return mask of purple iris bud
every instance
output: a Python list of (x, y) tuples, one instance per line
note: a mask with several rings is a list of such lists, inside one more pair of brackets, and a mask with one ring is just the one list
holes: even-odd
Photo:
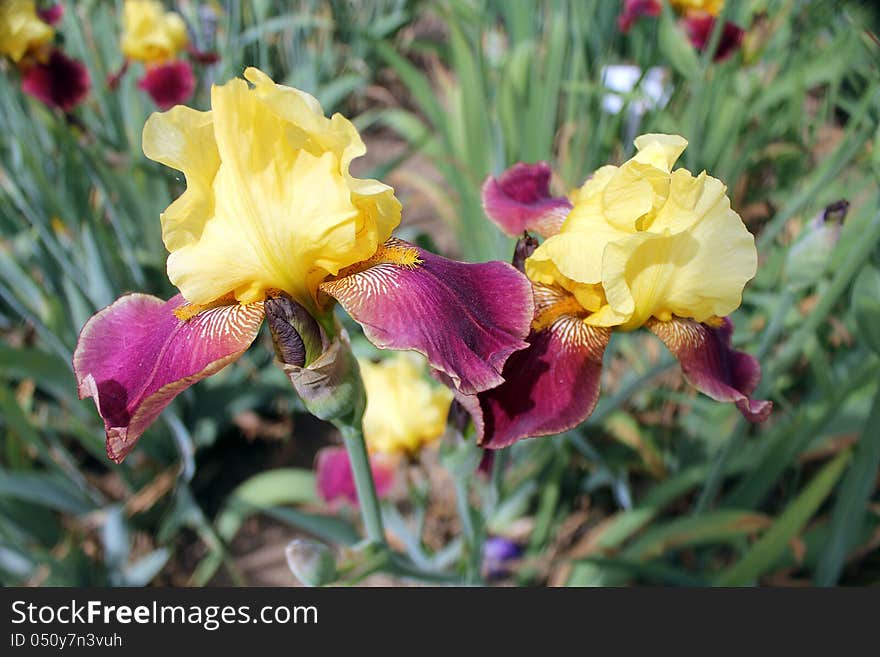
[(504, 565), (510, 561), (519, 558), (523, 552), (523, 547), (515, 542), (503, 537), (497, 536), (488, 537), (484, 544), (483, 551), (484, 568), (489, 579), (496, 579), (504, 577), (510, 573)]

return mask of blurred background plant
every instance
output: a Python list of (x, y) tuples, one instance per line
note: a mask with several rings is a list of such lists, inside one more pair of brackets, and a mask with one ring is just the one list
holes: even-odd
[[(196, 108), (209, 108), (209, 87), (254, 65), (353, 118), (371, 149), (358, 175), (381, 177), (396, 186), (404, 203), (403, 236), (466, 260), (509, 259), (513, 244), (483, 217), (480, 184), (517, 161), (549, 160), (560, 174), (559, 193), (580, 184), (596, 167), (630, 157), (634, 135), (651, 131), (683, 134), (689, 141), (685, 165), (694, 172), (705, 168), (728, 184), (734, 205), (757, 238), (761, 265), (736, 316), (738, 347), (760, 356), (765, 372), (759, 393), (777, 404), (769, 423), (748, 427), (734, 410), (689, 390), (657, 340), (647, 335), (616, 334), (606, 354), (602, 400), (585, 426), (559, 437), (526, 440), (486, 461), (453, 427), (438, 447), (426, 448), (400, 465), (403, 485), (383, 503), (389, 535), (428, 580), (536, 584), (868, 584), (880, 580), (880, 250), (880, 76), (879, 15), (870, 3), (780, 0), (729, 2), (720, 17), (746, 30), (740, 48), (721, 62), (712, 57), (723, 20), (702, 53), (694, 48), (672, 10), (637, 19), (625, 35), (617, 27), (622, 4), (609, 0), (252, 2), (175, 2), (196, 49), (220, 54), (218, 62), (197, 66)], [(335, 546), (335, 577), (358, 583), (372, 571), (351, 548), (360, 536), (351, 508), (331, 513), (317, 495), (312, 465), (317, 450), (337, 440), (332, 430), (304, 414), (282, 372), (274, 368), (267, 335), (240, 363), (181, 395), (120, 467), (104, 456), (103, 427), (90, 401), (78, 401), (69, 360), (79, 329), (92, 313), (131, 289), (170, 297), (157, 216), (182, 189), (183, 180), (142, 156), (139, 133), (154, 105), (129, 75), (112, 91), (104, 81), (123, 64), (118, 42), (122, 2), (69, 1), (57, 30), (69, 55), (87, 63), (93, 84), (89, 99), (67, 116), (23, 94), (8, 66), (0, 72), (0, 414), (0, 581), (12, 585), (293, 584), (284, 551), (291, 538), (307, 536)], [(364, 359), (379, 355), (355, 335), (355, 348)]]

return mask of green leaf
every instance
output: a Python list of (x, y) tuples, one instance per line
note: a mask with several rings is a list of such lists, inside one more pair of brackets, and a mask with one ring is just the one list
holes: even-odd
[(852, 292), (852, 307), (861, 340), (878, 355), (880, 355), (880, 269), (868, 263), (862, 270), (854, 282)]
[(848, 450), (842, 452), (823, 468), (777, 519), (772, 526), (746, 553), (741, 560), (725, 571), (715, 580), (715, 584), (722, 586), (743, 586), (755, 583), (759, 577), (769, 571), (789, 546), (789, 541), (800, 534), (835, 486), (851, 457), (852, 453)]
[(861, 534), (867, 504), (873, 492), (880, 462), (880, 388), (878, 388), (871, 411), (858, 442), (854, 448), (853, 460), (844, 476), (832, 513), (829, 536), (815, 574), (815, 584), (825, 586), (834, 585), (837, 581), (851, 550), (857, 545)]
[(668, 60), (673, 69), (689, 80), (697, 80), (701, 74), (700, 62), (697, 54), (680, 28), (671, 11), (666, 7), (659, 20), (659, 26), (658, 41), (660, 53)]
[(314, 503), (318, 501), (315, 485), (314, 473), (309, 470), (289, 468), (266, 471), (252, 477), (241, 484), (233, 491), (215, 520), (215, 526), (220, 537), (227, 541), (232, 539), (246, 518), (265, 509), (282, 504), (291, 504)]
[(728, 542), (732, 539), (753, 534), (764, 529), (770, 525), (770, 519), (763, 514), (744, 511), (720, 510), (699, 515), (679, 518), (651, 528), (622, 553), (624, 559), (652, 559), (673, 550), (688, 546)]

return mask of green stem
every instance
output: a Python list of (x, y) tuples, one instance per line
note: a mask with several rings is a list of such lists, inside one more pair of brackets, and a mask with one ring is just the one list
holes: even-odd
[(380, 507), (362, 431), (358, 428), (351, 426), (344, 425), (339, 427), (346, 447), (355, 481), (361, 515), (364, 523), (369, 541), (379, 546), (387, 547)]
[(475, 584), (479, 581), (482, 562), (482, 545), (473, 521), (468, 495), (467, 483), (465, 477), (457, 476), (455, 481), (457, 508), (461, 521), (468, 558), (466, 574), (466, 584)]

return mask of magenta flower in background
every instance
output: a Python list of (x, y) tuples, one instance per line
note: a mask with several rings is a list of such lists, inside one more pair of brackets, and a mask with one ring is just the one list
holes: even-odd
[(59, 49), (54, 48), (45, 63), (37, 62), (25, 67), (22, 73), (22, 88), (25, 93), (36, 98), (48, 106), (69, 112), (85, 99), (91, 87), (91, 82), (88, 70), (82, 62), (68, 57)]
[(36, 12), (40, 19), (49, 25), (55, 26), (64, 16), (64, 6), (59, 3), (53, 5), (41, 8), (37, 8)]
[(483, 207), (487, 215), (510, 237), (518, 237), (525, 231), (535, 232), (542, 236), (548, 236), (557, 232), (571, 208), (571, 203), (567, 198), (550, 196), (549, 188), (552, 171), (547, 162), (539, 162), (535, 164), (518, 163), (496, 178), (488, 177), (482, 188)]
[[(690, 13), (681, 20), (690, 41), (695, 48), (701, 52), (707, 48), (717, 19), (709, 13)], [(713, 58), (716, 62), (725, 60), (740, 48), (744, 35), (744, 30), (730, 21), (725, 21), (722, 30)]]
[(643, 17), (656, 17), (660, 15), (662, 8), (661, 0), (623, 0), (623, 6), (617, 20), (619, 30), (624, 33), (628, 32), (634, 23), (639, 19)]
[[(344, 447), (327, 447), (320, 450), (316, 457), (316, 486), (318, 494), (332, 510), (346, 503), (358, 507), (358, 500), (354, 477), (347, 451)], [(388, 456), (374, 453), (370, 458), (370, 465), (377, 493), (380, 498), (386, 497), (395, 484), (397, 460)]]
[(138, 88), (148, 93), (160, 110), (164, 111), (176, 105), (185, 103), (191, 98), (196, 86), (196, 80), (191, 66), (186, 60), (177, 60), (147, 68), (145, 74), (137, 83)]

